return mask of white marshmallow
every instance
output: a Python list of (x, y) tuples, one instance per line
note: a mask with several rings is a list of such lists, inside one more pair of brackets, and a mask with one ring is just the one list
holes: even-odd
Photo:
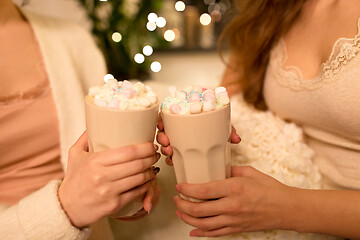
[(226, 92), (227, 91), (225, 87), (219, 87), (215, 88), (215, 94), (217, 95), (222, 92)]
[(145, 107), (149, 107), (151, 104), (150, 100), (146, 98), (140, 98), (139, 102), (141, 106)]
[(98, 99), (95, 98), (94, 100), (94, 104), (98, 106), (105, 107), (106, 107), (107, 104), (105, 99), (100, 98)]
[(200, 102), (194, 102), (190, 104), (190, 113), (192, 114), (196, 114), (201, 113), (202, 107), (202, 103)]
[(204, 112), (213, 111), (215, 108), (215, 103), (211, 101), (207, 101), (203, 102), (203, 110)]
[(140, 82), (137, 82), (137, 83), (133, 85), (133, 90), (137, 92), (138, 94), (142, 94), (142, 93), (146, 92), (146, 89), (144, 84)]

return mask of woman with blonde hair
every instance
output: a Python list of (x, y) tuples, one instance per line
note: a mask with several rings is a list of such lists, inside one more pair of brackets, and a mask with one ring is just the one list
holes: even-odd
[[(313, 190), (290, 187), (251, 167), (232, 167), (232, 178), (221, 181), (202, 184), (180, 184), (175, 187), (182, 194), (195, 198), (213, 200), (200, 203), (189, 202), (179, 197), (174, 198), (178, 209), (177, 214), (182, 220), (196, 228), (191, 232), (191, 236), (220, 236), (234, 233), (259, 231), (277, 229), (317, 233), (347, 238), (360, 239), (359, 225), (360, 219), (360, 126), (360, 98), (357, 94), (360, 90), (360, 42), (360, 1), (344, 0), (256, 0), (241, 4), (241, 12), (228, 26), (225, 33), (229, 40), (231, 48), (231, 58), (223, 79), (223, 83), (233, 95), (241, 92), (246, 101), (259, 109), (267, 109), (283, 119), (297, 124), (303, 128), (307, 143), (315, 151), (314, 162), (319, 168), (323, 179), (323, 190)], [(165, 133), (160, 132), (157, 140), (163, 145), (162, 152), (169, 156), (173, 153)], [(164, 129), (160, 123), (160, 130)]]

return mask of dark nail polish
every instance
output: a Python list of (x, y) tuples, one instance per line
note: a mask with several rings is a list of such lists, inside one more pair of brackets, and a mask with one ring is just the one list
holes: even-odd
[(158, 167), (153, 167), (153, 170), (156, 175), (160, 170), (160, 168)]

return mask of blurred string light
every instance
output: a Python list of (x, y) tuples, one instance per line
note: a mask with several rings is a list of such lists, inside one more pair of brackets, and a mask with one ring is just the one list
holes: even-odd
[(184, 2), (182, 1), (178, 1), (175, 3), (175, 7), (176, 11), (177, 11), (181, 12), (185, 10), (186, 6)]
[(231, 5), (231, 4), (230, 0), (222, 0), (218, 1), (214, 0), (204, 0), (204, 2), (207, 6), (208, 4), (208, 12), (211, 16), (213, 22), (219, 22), (222, 18), (225, 13), (230, 9)]
[(145, 60), (145, 58), (143, 54), (139, 53), (137, 53), (134, 57), (135, 62), (139, 64), (143, 63)]
[(159, 17), (156, 19), (156, 23), (157, 27), (161, 28), (165, 27), (166, 23), (166, 22), (165, 18), (161, 17)]
[(152, 71), (156, 73), (159, 72), (160, 72), (161, 68), (161, 64), (157, 61), (154, 61), (151, 65), (150, 67)]
[(166, 32), (165, 30), (164, 36), (165, 40), (169, 42), (170, 42), (174, 41), (176, 36), (174, 31), (172, 30), (167, 30)]
[(107, 74), (104, 76), (104, 80), (106, 84), (107, 83), (109, 79), (115, 79), (113, 75), (111, 74)]
[(113, 41), (118, 43), (119, 42), (122, 40), (122, 35), (118, 32), (114, 32), (112, 35), (112, 39)]
[(200, 17), (200, 23), (203, 25), (209, 25), (211, 22), (211, 16), (207, 13), (203, 13)]
[(149, 13), (148, 16), (148, 21), (151, 22), (155, 23), (158, 17), (156, 13)]
[(146, 28), (150, 31), (155, 31), (157, 26), (156, 27), (156, 23), (155, 22), (151, 22), (149, 21), (146, 26)]
[(150, 56), (153, 52), (153, 48), (151, 46), (147, 45), (143, 47), (143, 54), (146, 56)]

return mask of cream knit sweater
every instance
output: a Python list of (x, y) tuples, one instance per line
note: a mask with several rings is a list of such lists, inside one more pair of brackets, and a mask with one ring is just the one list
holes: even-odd
[[(85, 129), (83, 98), (84, 94), (90, 86), (100, 85), (106, 70), (104, 61), (90, 34), (85, 30), (75, 24), (66, 21), (42, 16), (25, 11), (24, 14), (32, 27), (40, 47), (45, 64), (56, 106), (60, 126), (61, 160), (64, 169), (66, 169), (68, 150)], [(0, 205), (0, 239), (5, 240), (9, 239), (14, 240), (26, 239), (31, 240), (74, 239), (78, 240), (87, 239), (90, 233), (90, 227), (80, 230), (72, 226), (65, 213), (62, 209), (57, 196), (57, 191), (61, 181), (54, 180), (36, 192), (26, 197), (11, 207)], [(111, 239), (111, 237), (97, 238), (92, 239)]]

